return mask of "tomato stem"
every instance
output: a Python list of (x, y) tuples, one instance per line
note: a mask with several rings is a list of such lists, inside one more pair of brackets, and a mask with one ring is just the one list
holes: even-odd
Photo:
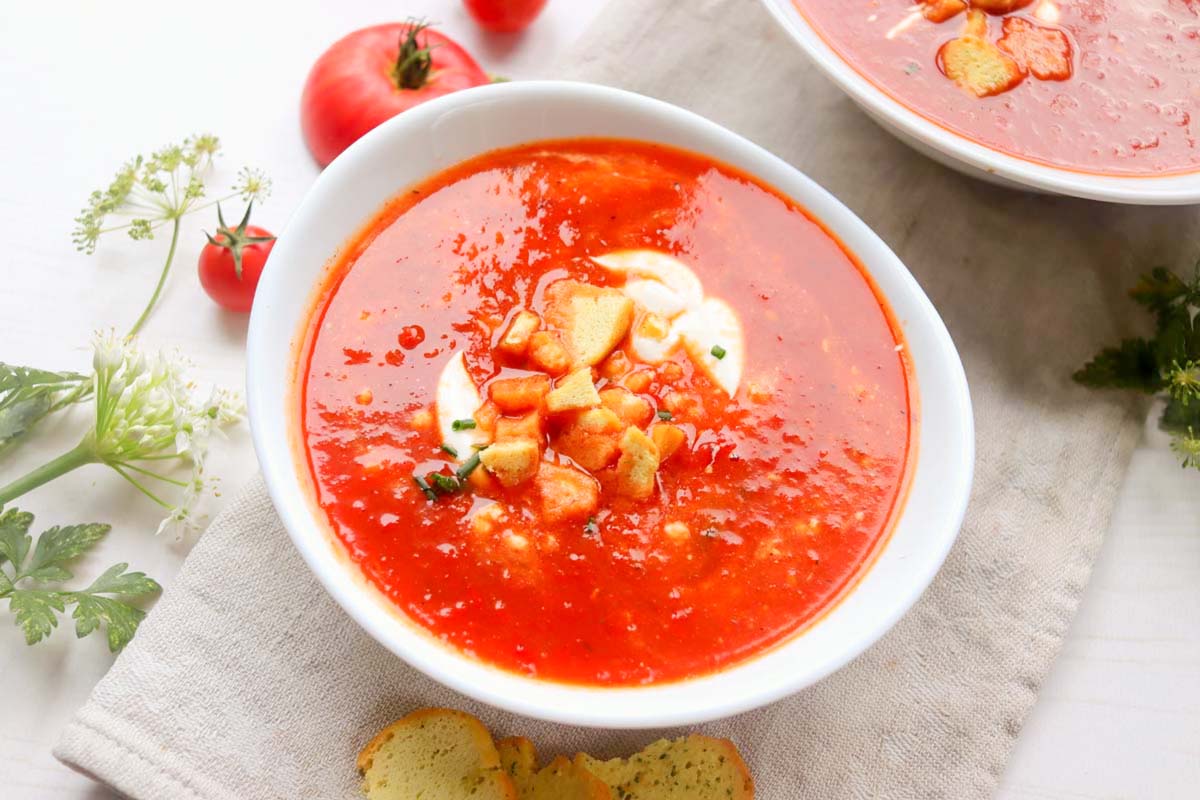
[(144, 325), (160, 296), (170, 270), (176, 250), (181, 226), (181, 219), (178, 215), (173, 218), (173, 230), (169, 249), (165, 263), (154, 291), (148, 303), (135, 323), (126, 336), (127, 339), (134, 337)]
[(402, 90), (413, 90), (422, 88), (427, 82), (432, 68), (432, 48), (428, 46), (421, 46), (417, 39), (418, 35), (428, 27), (426, 22), (413, 20), (401, 37), (398, 56), (392, 71), (392, 78), (397, 87)]

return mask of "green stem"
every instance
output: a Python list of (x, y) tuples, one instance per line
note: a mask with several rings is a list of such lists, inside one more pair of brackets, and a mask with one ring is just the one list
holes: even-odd
[(84, 438), (76, 447), (19, 478), (0, 488), (0, 507), (32, 490), (75, 469), (88, 464), (98, 462), (90, 436)]
[(148, 303), (142, 313), (128, 333), (126, 339), (131, 338), (137, 334), (147, 320), (157, 301), (165, 284), (175, 254), (181, 226), (181, 218), (177, 215), (173, 220), (173, 231), (167, 258), (155, 289)]

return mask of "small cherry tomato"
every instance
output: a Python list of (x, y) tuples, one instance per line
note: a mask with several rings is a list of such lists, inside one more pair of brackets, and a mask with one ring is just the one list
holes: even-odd
[(252, 206), (251, 202), (238, 226), (231, 229), (226, 224), (218, 204), (218, 227), (215, 236), (206, 234), (208, 240), (199, 257), (198, 270), (200, 282), (207, 294), (220, 306), (231, 311), (250, 312), (257, 285), (265, 263), (276, 238), (262, 227), (248, 225)]
[(459, 90), (489, 83), (491, 78), (464, 49), (448, 37), (419, 22), (383, 24), (354, 31), (336, 42), (318, 58), (307, 77), (301, 100), (301, 121), (304, 138), (309, 150), (320, 165), (325, 166), (355, 141), (383, 122), (420, 103)]
[(464, 0), (464, 4), (469, 12), (482, 27), (490, 31), (506, 33), (516, 32), (524, 29), (538, 16), (548, 0)]

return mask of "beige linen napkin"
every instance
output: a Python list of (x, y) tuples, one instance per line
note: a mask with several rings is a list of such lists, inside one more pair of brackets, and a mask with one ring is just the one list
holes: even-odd
[[(754, 0), (615, 0), (563, 68), (574, 77), (635, 89), (694, 109), (772, 149), (836, 193), (897, 251), (940, 309), (960, 349), (973, 392), (978, 430), (978, 467), (972, 504), (959, 541), (929, 592), (889, 635), (841, 672), (791, 699), (702, 729), (737, 740), (766, 800), (868, 798), (981, 798), (992, 793), (1011, 745), (1063, 638), (1090, 572), (1138, 427), (1135, 410), (1115, 395), (1088, 392), (1071, 385), (1070, 372), (1136, 317), (1122, 293), (1136, 269), (1156, 262), (1182, 264), (1195, 244), (1195, 210), (1125, 208), (1007, 191), (959, 176), (914, 153), (876, 127), (807, 63)], [(354, 754), (378, 728), (418, 706), (446, 703), (480, 715), (498, 735), (522, 731), (547, 755), (582, 748), (605, 755), (627, 752), (667, 732), (585, 731), (519, 719), (472, 703), (406, 667), (358, 629), (309, 574), (282, 529), (258, 480), (212, 525), (129, 647), (64, 733), (55, 753), (62, 761), (135, 798), (355, 798)]]

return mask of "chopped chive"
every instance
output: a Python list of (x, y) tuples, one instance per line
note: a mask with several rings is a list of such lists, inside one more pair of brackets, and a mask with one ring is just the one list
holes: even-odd
[(722, 346), (718, 345), (714, 345), (710, 351), (712, 356), (719, 360), (723, 359), (726, 356), (727, 352)]
[(658, 418), (665, 421), (669, 421), (673, 418), (673, 414), (669, 410), (663, 409), (659, 409), (657, 413)]
[(469, 476), (481, 463), (480, 453), (486, 446), (478, 449), (457, 469), (455, 473), (459, 481), (465, 481)]
[(458, 492), (462, 487), (459, 481), (456, 477), (434, 472), (426, 476), (427, 479), (432, 481), (433, 485), (436, 489), (448, 494)]
[(477, 426), (476, 420), (468, 418), (466, 419), (459, 419), (452, 421), (451, 427), (453, 431), (459, 431), (475, 429)]
[(438, 501), (438, 495), (432, 488), (426, 480), (426, 479), (418, 475), (414, 475), (413, 479), (416, 484), (429, 501)]
[(440, 444), (440, 449), (444, 452), (453, 457), (458, 457), (458, 453), (457, 449), (450, 445), (445, 443)]
[(590, 537), (599, 535), (599, 527), (597, 522), (595, 516), (590, 516), (583, 530), (585, 536)]

